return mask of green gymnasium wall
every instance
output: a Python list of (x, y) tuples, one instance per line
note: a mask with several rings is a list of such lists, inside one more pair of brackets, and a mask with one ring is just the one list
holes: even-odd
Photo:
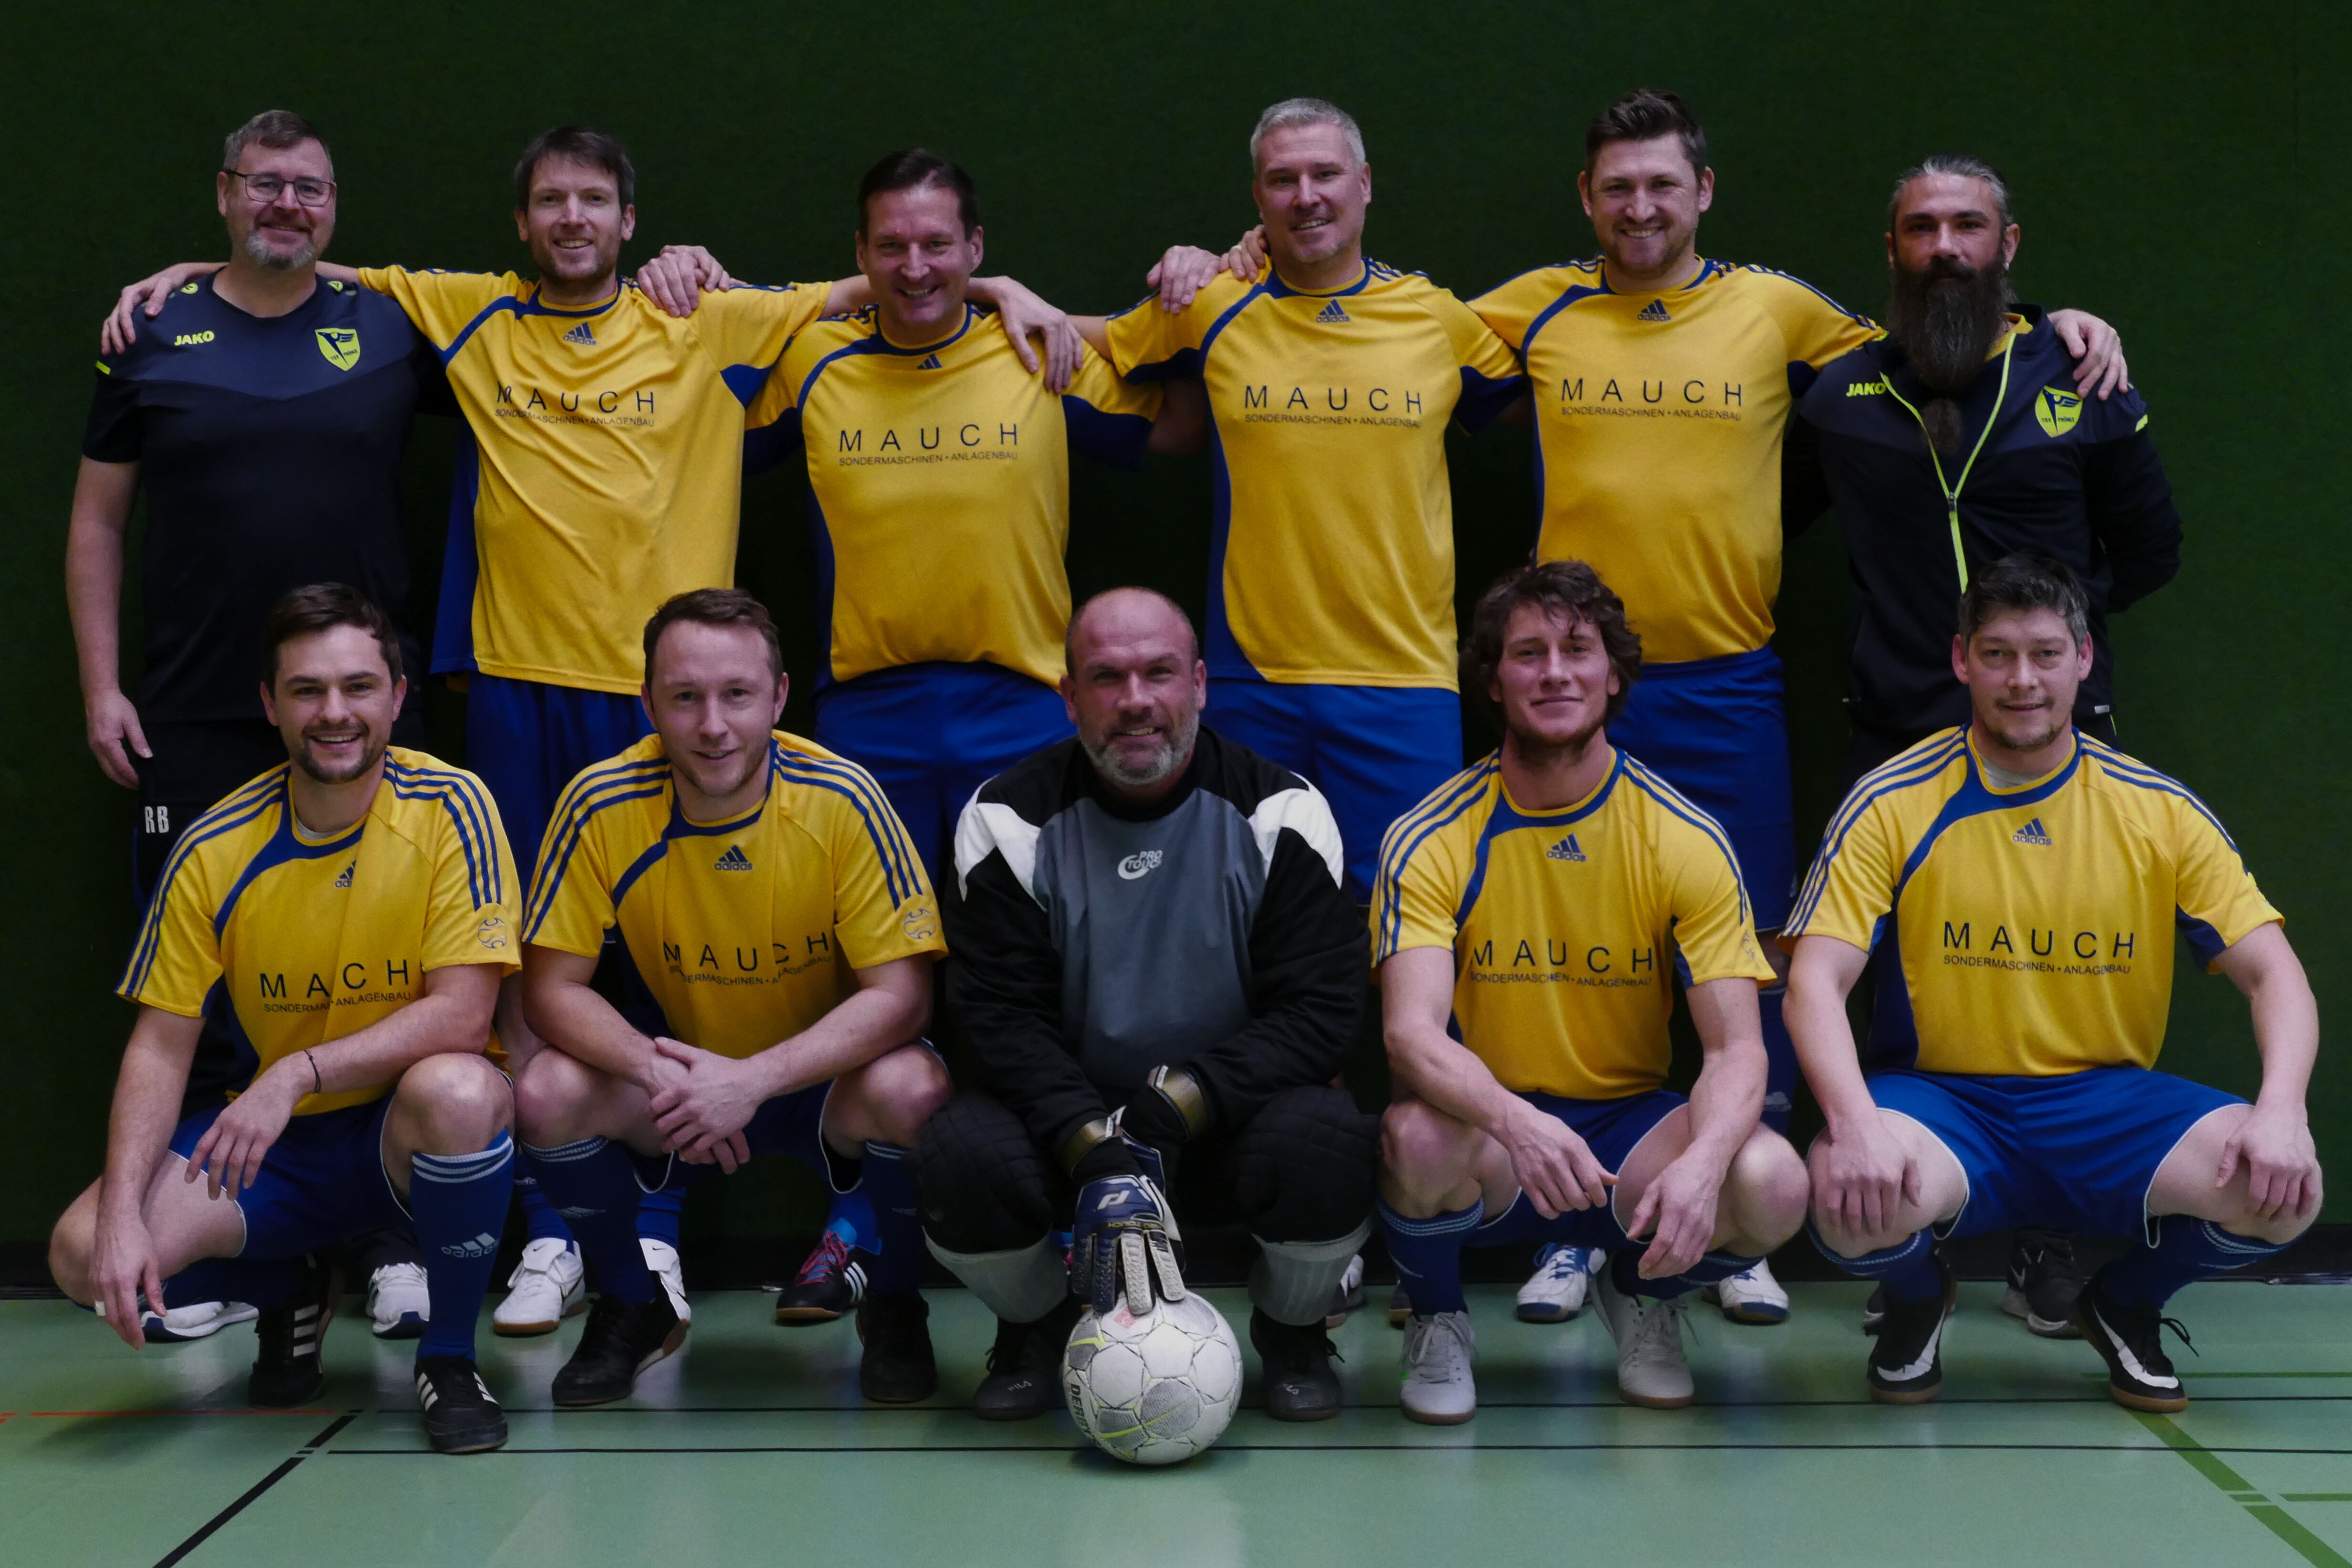
[[(1688, 94), (1710, 128), (1719, 191), (1701, 237), (1705, 253), (1784, 268), (1874, 313), (1883, 295), (1883, 203), (1893, 174), (1928, 150), (1975, 151), (2009, 172), (2025, 226), (2018, 284), (2028, 299), (2092, 307), (2121, 327), (2189, 530), (2179, 580), (2116, 625), (2123, 743), (2199, 789), (2230, 825), (2294, 936), (2329, 1016), (2352, 1005), (2347, 807), (2346, 511), (2338, 431), (2347, 333), (2332, 272), (2347, 248), (2347, 66), (2344, 15), (2331, 5), (1444, 5), (1242, 6), (639, 5), (583, 0), (560, 7), (13, 5), (0, 20), (6, 204), (5, 416), (0, 426), (0, 1247), (20, 1259), (100, 1163), (108, 1093), (131, 1009), (109, 994), (134, 922), (126, 871), (131, 807), (86, 754), (59, 568), (98, 320), (119, 285), (164, 261), (222, 252), (209, 178), (222, 134), (263, 106), (311, 115), (335, 145), (343, 199), (333, 258), (492, 269), (528, 265), (509, 220), (511, 156), (547, 124), (587, 119), (625, 135), (640, 166), (638, 259), (667, 240), (702, 241), (746, 278), (809, 279), (849, 271), (854, 180), (881, 151), (919, 142), (974, 170), (986, 213), (990, 262), (1074, 310), (1122, 307), (1167, 242), (1223, 243), (1249, 220), (1245, 133), (1265, 103), (1302, 91), (1336, 99), (1362, 121), (1377, 177), (1369, 248), (1467, 295), (1520, 270), (1594, 248), (1572, 187), (1585, 120), (1622, 88), (1654, 82)], [(1077, 591), (1140, 580), (1202, 607), (1208, 538), (1207, 468), (1197, 459), (1127, 474), (1078, 467), (1070, 565)], [(1802, 831), (1825, 818), (1841, 752), (1844, 569), (1833, 525), (1793, 542), (1780, 606)], [(1453, 437), (1463, 597), (1522, 553), (1532, 537), (1528, 437)], [(740, 577), (777, 608), (799, 672), (817, 655), (799, 475), (755, 481), (744, 497)], [(2243, 1091), (2257, 1081), (2243, 1005), (2222, 979), (2182, 976), (2167, 1065)], [(420, 610), (433, 604), (453, 432), (420, 420), (405, 478)], [(2352, 1074), (2326, 1062), (2310, 1102), (2322, 1153), (2352, 1194)], [(755, 1189), (738, 1189), (697, 1227), (775, 1228)], [(429, 695), (444, 754), (457, 758), (457, 699)]]

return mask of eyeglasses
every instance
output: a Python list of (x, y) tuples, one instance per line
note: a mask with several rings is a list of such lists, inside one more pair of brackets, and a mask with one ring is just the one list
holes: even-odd
[(308, 207), (324, 206), (333, 196), (337, 188), (336, 182), (310, 177), (300, 177), (290, 180), (274, 174), (244, 174), (225, 168), (221, 173), (245, 181), (247, 193), (253, 200), (263, 205), (274, 204), (290, 184), (299, 205)]

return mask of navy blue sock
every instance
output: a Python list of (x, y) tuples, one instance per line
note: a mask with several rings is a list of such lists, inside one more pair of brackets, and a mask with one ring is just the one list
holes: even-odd
[(877, 1247), (877, 1225), (874, 1204), (866, 1187), (862, 1184), (848, 1193), (835, 1194), (826, 1221), (824, 1230), (839, 1237), (846, 1248), (862, 1247), (871, 1255)]
[(2289, 1244), (2275, 1244), (2231, 1232), (2210, 1221), (2177, 1215), (2158, 1218), (2159, 1240), (2152, 1248), (2143, 1242), (2099, 1271), (2094, 1281), (2102, 1293), (2121, 1306), (2160, 1306), (2182, 1287), (2197, 1279), (2234, 1272), (2284, 1250)]
[(658, 1286), (645, 1263), (637, 1237), (637, 1215), (643, 1193), (632, 1152), (624, 1144), (594, 1136), (549, 1150), (526, 1145), (524, 1150), (548, 1195), (570, 1225), (580, 1244), (590, 1282), (600, 1291), (626, 1302), (640, 1303), (653, 1301)]
[(1817, 1230), (1808, 1226), (1816, 1247), (1830, 1262), (1848, 1273), (1876, 1280), (1885, 1286), (1891, 1300), (1902, 1302), (1923, 1301), (1938, 1296), (1942, 1289), (1941, 1276), (1935, 1262), (1933, 1231), (1924, 1227), (1893, 1247), (1857, 1257), (1847, 1257), (1832, 1250)]
[(236, 1258), (199, 1258), (163, 1282), (164, 1310), (210, 1301), (241, 1301), (264, 1310), (289, 1300), (299, 1287), (304, 1274), (302, 1258), (263, 1260)]
[(1381, 1198), (1376, 1204), (1388, 1250), (1417, 1316), (1466, 1310), (1460, 1277), (1460, 1250), (1465, 1239), (1485, 1220), (1483, 1200), (1475, 1200), (1469, 1207), (1424, 1218), (1404, 1217)]
[(1622, 1294), (1667, 1301), (1753, 1268), (1761, 1258), (1736, 1255), (1718, 1250), (1706, 1253), (1693, 1268), (1680, 1274), (1654, 1279), (1643, 1279), (1637, 1271), (1643, 1251), (1631, 1249), (1615, 1253), (1611, 1261), (1613, 1283)]
[(1768, 1063), (1767, 1085), (1760, 1118), (1762, 1124), (1784, 1137), (1788, 1134), (1795, 1091), (1800, 1081), (1800, 1068), (1795, 1049), (1783, 1018), (1786, 984), (1777, 984), (1759, 989), (1759, 1018)]
[(925, 1248), (919, 1216), (915, 1173), (910, 1150), (893, 1144), (867, 1141), (863, 1147), (861, 1191), (867, 1194), (873, 1214), (874, 1235), (866, 1246), (877, 1256), (870, 1284), (876, 1295), (902, 1295), (919, 1290)]
[(475, 1328), (491, 1278), (504, 1221), (512, 1195), (514, 1145), (509, 1134), (502, 1130), (486, 1151), (466, 1155), (414, 1154), (408, 1202), (425, 1263), (431, 1315), (418, 1347), (418, 1355), (473, 1357)]
[(642, 1194), (637, 1210), (636, 1228), (639, 1237), (664, 1242), (676, 1250), (680, 1245), (682, 1206), (687, 1187), (687, 1167), (683, 1162), (676, 1162), (667, 1184)]
[(514, 1189), (523, 1213), (526, 1242), (550, 1238), (561, 1239), (568, 1244), (572, 1241), (572, 1233), (531, 1171), (526, 1168), (516, 1171), (513, 1179)]

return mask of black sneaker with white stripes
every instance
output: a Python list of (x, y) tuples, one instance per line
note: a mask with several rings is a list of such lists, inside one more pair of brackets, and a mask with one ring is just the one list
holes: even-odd
[(1933, 1401), (1941, 1392), (1940, 1342), (1943, 1330), (1957, 1303), (1957, 1278), (1939, 1255), (1934, 1259), (1941, 1286), (1936, 1295), (1920, 1301), (1900, 1301), (1888, 1297), (1869, 1360), (1867, 1378), (1872, 1399), (1881, 1403), (1905, 1405)]
[(2110, 1397), (2124, 1407), (2153, 1413), (2178, 1413), (2189, 1404), (2185, 1389), (2160, 1342), (2163, 1330), (2168, 1326), (2188, 1344), (2187, 1331), (2177, 1321), (2163, 1317), (2159, 1305), (2120, 1305), (2104, 1294), (2095, 1278), (2076, 1297), (2073, 1306), (2073, 1324), (2099, 1353), (2110, 1368)]
[(509, 1437), (504, 1413), (484, 1384), (474, 1361), (463, 1356), (419, 1357), (414, 1371), (425, 1433), (435, 1450), (444, 1453), (461, 1454), (488, 1451), (501, 1447)]
[(2021, 1227), (2015, 1233), (2008, 1269), (2008, 1283), (2000, 1305), (2003, 1312), (2021, 1320), (2030, 1331), (2043, 1338), (2068, 1339), (2079, 1337), (2072, 1320), (2074, 1303), (2084, 1287), (2086, 1276), (2076, 1257), (2073, 1237), (2061, 1232)]
[(302, 1281), (291, 1298), (259, 1313), (256, 1325), (258, 1351), (248, 1382), (248, 1397), (255, 1407), (285, 1408), (309, 1404), (323, 1391), (325, 1381), (321, 1355), (323, 1338), (341, 1290), (333, 1270), (314, 1256), (304, 1258)]
[(569, 1362), (553, 1377), (551, 1401), (562, 1407), (589, 1406), (615, 1401), (631, 1394), (636, 1375), (673, 1352), (683, 1343), (689, 1325), (678, 1316), (665, 1289), (657, 1288), (651, 1301), (630, 1303), (601, 1294), (591, 1307), (578, 1346)]
[(804, 1261), (793, 1281), (779, 1289), (773, 1317), (778, 1326), (801, 1327), (835, 1321), (856, 1310), (863, 1299), (874, 1255), (848, 1246), (838, 1234), (828, 1229)]

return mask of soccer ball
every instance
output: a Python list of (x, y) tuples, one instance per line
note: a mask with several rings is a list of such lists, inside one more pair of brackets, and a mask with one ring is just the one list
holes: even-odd
[(1138, 1318), (1122, 1299), (1107, 1316), (1087, 1309), (1072, 1332), (1066, 1352), (1063, 1381), (1067, 1405), (1079, 1429), (1107, 1453), (1124, 1462), (1150, 1466), (1179, 1463), (1211, 1447), (1226, 1427), (1238, 1403), (1243, 1379), (1239, 1342), (1220, 1311), (1196, 1292), (1179, 1301), (1154, 1301), (1151, 1310)]

